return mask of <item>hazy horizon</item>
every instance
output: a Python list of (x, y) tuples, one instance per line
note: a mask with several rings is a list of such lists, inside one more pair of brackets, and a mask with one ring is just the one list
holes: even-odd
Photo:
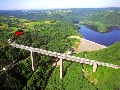
[(120, 0), (83, 0), (85, 1), (81, 0), (23, 0), (25, 1), (19, 0), (1, 0), (0, 3), (0, 10), (33, 10), (40, 9), (44, 10), (49, 9), (62, 9), (77, 8), (105, 8), (116, 7), (120, 7)]
[(60, 10), (64, 9), (62, 10), (67, 9), (98, 9), (111, 8), (120, 8), (120, 7), (100, 7), (96, 8), (97, 7), (93, 8), (51, 8), (41, 9), (0, 9), (1, 10), (5, 11), (9, 11), (14, 10), (12, 11), (17, 10), (59, 10), (60, 9)]

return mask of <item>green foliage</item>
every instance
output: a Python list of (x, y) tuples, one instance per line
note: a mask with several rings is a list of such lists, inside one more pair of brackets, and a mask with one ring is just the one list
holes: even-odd
[(73, 62), (72, 64), (72, 62), (68, 62), (64, 61), (64, 73), (65, 71), (64, 76), (62, 79), (58, 79), (60, 78), (59, 75), (59, 71), (60, 73), (59, 68), (59, 67), (54, 69), (54, 70), (51, 77), (50, 78), (48, 84), (46, 88), (46, 90), (96, 90), (95, 86), (94, 86), (90, 83), (88, 82), (86, 78), (85, 78), (83, 73), (82, 70), (82, 65), (78, 63)]
[[(93, 83), (98, 89), (99, 90), (119, 90), (120, 88), (120, 78), (119, 73), (120, 75), (120, 71), (119, 69), (115, 69), (106, 67), (98, 66), (97, 70), (96, 72), (92, 72), (92, 67), (88, 65), (84, 65), (84, 67), (85, 73), (89, 81)], [(86, 54), (86, 58), (93, 60), (96, 60), (108, 63), (120, 65), (120, 58), (119, 53), (120, 55), (120, 50), (119, 45), (120, 47), (120, 42), (118, 42), (114, 44), (105, 49), (102, 49), (97, 51), (85, 52), (76, 54), (76, 56), (84, 57), (84, 54)]]
[(112, 45), (104, 49), (98, 50), (98, 51), (84, 52), (76, 54), (76, 56), (84, 57), (84, 54), (86, 54), (86, 58), (90, 59), (91, 60), (96, 60), (108, 63), (120, 65), (120, 50), (119, 45), (120, 47), (120, 42), (117, 42)]
[[(27, 82), (27, 88), (30, 90), (43, 89), (45, 88), (45, 85), (48, 78), (49, 73), (51, 69), (51, 65), (49, 68), (43, 69), (43, 67), (38, 67), (37, 71), (33, 73), (33, 74), (29, 80)], [(47, 69), (47, 70), (46, 71), (46, 69)]]
[(98, 27), (98, 31), (101, 32), (106, 32), (108, 27), (115, 26), (120, 26), (120, 20), (119, 22), (120, 17), (120, 13), (118, 11), (112, 10), (107, 10), (109, 11), (105, 10), (107, 11), (97, 12), (91, 13), (86, 20), (80, 22), (80, 24), (84, 24), (96, 26)]
[(120, 70), (118, 70), (110, 68), (98, 66), (98, 67), (96, 72), (92, 72), (92, 67), (88, 65), (84, 65), (84, 70), (85, 68), (86, 75), (89, 81), (93, 83), (99, 90), (119, 90), (120, 88), (120, 78), (119, 73), (120, 75)]
[[(58, 22), (55, 24), (47, 24), (43, 25), (45, 24), (39, 25), (34, 25), (32, 30), (29, 30), (29, 33), (28, 31), (23, 35), (19, 38), (18, 39), (16, 43), (25, 45), (30, 46), (36, 47), (40, 47), (48, 50), (49, 49), (53, 51), (63, 52), (72, 45), (71, 42), (71, 40), (66, 38), (72, 35), (80, 35), (77, 32), (76, 28), (74, 27), (78, 27), (70, 23), (66, 22)], [(56, 50), (54, 49), (58, 49), (58, 45), (61, 49), (62, 50)], [(66, 44), (68, 45), (66, 48)]]
[[(79, 35), (78, 32), (79, 27), (72, 24), (73, 23), (78, 23), (79, 21), (83, 24), (93, 25), (97, 27), (100, 32), (105, 32), (107, 27), (112, 26), (120, 25), (119, 16), (120, 16), (117, 10), (111, 9), (113, 11), (109, 11), (109, 9), (103, 9), (103, 11), (100, 10), (102, 9), (73, 9), (69, 10), (64, 10), (42, 11), (35, 11), (38, 13), (34, 14), (33, 15), (32, 11), (25, 11), (27, 12), (19, 11), (0, 11), (0, 15), (7, 15), (6, 17), (0, 16), (0, 68), (2, 69), (3, 67), (12, 63), (12, 65), (11, 69), (6, 71), (2, 73), (0, 71), (0, 89), (7, 90), (5, 89), (12, 90), (38, 90), (42, 90), (46, 88), (46, 90), (94, 90), (98, 89), (103, 90), (109, 89), (118, 90), (120, 89), (120, 81), (119, 83), (120, 78), (118, 75), (120, 74), (119, 70), (115, 70), (101, 67), (98, 68), (98, 72), (96, 73), (92, 73), (92, 67), (90, 66), (84, 65), (84, 67), (85, 71), (89, 73), (85, 75), (87, 76), (87, 80), (82, 71), (83, 67), (78, 63), (66, 62), (65, 60), (64, 65), (64, 78), (60, 80), (59, 73), (59, 67), (56, 68), (52, 67), (52, 63), (55, 58), (35, 53), (35, 58), (37, 62), (37, 65), (38, 69), (34, 72), (32, 71), (31, 66), (31, 61), (29, 57), (29, 52), (24, 50), (13, 48), (10, 46), (5, 44), (6, 41), (10, 38), (16, 39), (16, 43), (34, 47), (62, 53), (66, 52), (69, 48), (73, 46), (73, 42), (77, 42), (79, 40), (70, 39), (66, 37)], [(120, 50), (119, 49), (120, 44), (119, 42), (107, 48), (102, 50), (90, 52), (85, 52), (77, 54), (79, 56), (84, 57), (84, 54), (86, 54), (86, 58), (93, 59), (116, 64), (120, 64), (119, 59)], [(24, 31), (24, 35), (22, 35), (17, 38), (14, 37), (14, 33), (18, 30), (22, 30)], [(49, 24), (45, 24), (45, 20), (50, 21), (50, 23)], [(12, 16), (15, 16), (20, 17), (16, 18)], [(26, 18), (24, 19), (19, 19), (19, 18)], [(91, 84), (92, 81), (94, 85)], [(69, 21), (70, 22), (65, 22), (65, 21)], [(101, 76), (104, 75), (104, 77)], [(95, 81), (98, 80), (98, 82)]]
[[(81, 8), (83, 9), (69, 9), (53, 10), (47, 10), (43, 11), (42, 9), (42, 11), (38, 10), (34, 11), (37, 13), (35, 14), (34, 15), (33, 11), (25, 11), (27, 12), (19, 11), (8, 11), (4, 12), (2, 11), (1, 10), (0, 15), (15, 16), (21, 18), (26, 18), (30, 20), (39, 21), (49, 20), (53, 23), (56, 23), (56, 21), (64, 21), (71, 22), (76, 24), (77, 22), (77, 25), (80, 21), (80, 24), (86, 24), (95, 26), (99, 27), (97, 29), (97, 31), (102, 32), (106, 32), (108, 27), (115, 26), (120, 26), (120, 17), (119, 8), (99, 8), (95, 9), (91, 8), (92, 9), (87, 8), (89, 9)], [(13, 26), (15, 25), (14, 22), (7, 23), (9, 24), (7, 25)], [(23, 19), (18, 22), (21, 23), (21, 21), (26, 23), (26, 19)], [(18, 20), (14, 18), (13, 22), (14, 21), (18, 21)], [(2, 19), (1, 21), (3, 21)]]
[(4, 73), (0, 73), (0, 90), (21, 90), (23, 86), (22, 85), (21, 81), (13, 75), (12, 74), (7, 72), (2, 72)]
[[(27, 90), (25, 89), (34, 90), (41, 89), (45, 89), (48, 80), (53, 70), (52, 63), (55, 58), (39, 54), (35, 53), (35, 58), (37, 62), (37, 67), (39, 68), (35, 71), (37, 72), (33, 72), (31, 68), (31, 61), (29, 57), (30, 54), (29, 51), (27, 51), (20, 49), (14, 48), (8, 45), (5, 45), (4, 42), (6, 42), (8, 38), (13, 38), (16, 42), (18, 44), (35, 47), (58, 52), (64, 53), (66, 51), (71, 47), (72, 47), (73, 43), (74, 40), (72, 39), (66, 38), (72, 35), (78, 35), (77, 30), (77, 26), (76, 26), (71, 23), (65, 22), (51, 21), (51, 24), (46, 24), (42, 22), (44, 21), (38, 22), (32, 22), (26, 19), (18, 19), (16, 18), (6, 17), (4, 18), (12, 23), (12, 20), (16, 20), (20, 21), (18, 25), (19, 26), (9, 25), (9, 26), (7, 30), (1, 31), (1, 35), (0, 37), (3, 37), (2, 41), (0, 51), (0, 62), (1, 68), (7, 65), (13, 64), (12, 65), (12, 67), (8, 70), (8, 76), (12, 75), (13, 76), (10, 80), (15, 79), (14, 82), (6, 82), (7, 79), (4, 76), (5, 80), (1, 83), (4, 85), (8, 85), (9, 84), (13, 85), (13, 83), (15, 83), (15, 87), (14, 87), (15, 89), (17, 84), (16, 80), (18, 79), (19, 83), (18, 86), (20, 86), (21, 87), (16, 89), (18, 90), (22, 90), (20, 89)], [(16, 32), (17, 28), (24, 30), (24, 35), (22, 35), (18, 37), (17, 38), (13, 36), (15, 30)], [(2, 22), (8, 24), (7, 22), (3, 20)], [(8, 87), (8, 89), (11, 89), (13, 87)], [(23, 26), (23, 27), (21, 26), (22, 24)], [(28, 28), (27, 26), (28, 24)]]
[(18, 61), (26, 58), (27, 56), (28, 58), (29, 53), (24, 50), (20, 50), (20, 49), (13, 48), (10, 46), (7, 45), (5, 46), (1, 49), (0, 50), (0, 55), (1, 59), (0, 62), (1, 62), (3, 66), (7, 65), (12, 62), (18, 62)]

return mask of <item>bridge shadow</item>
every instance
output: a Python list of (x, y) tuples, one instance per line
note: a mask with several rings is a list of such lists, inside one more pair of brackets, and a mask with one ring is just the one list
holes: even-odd
[[(72, 61), (68, 61), (71, 62), (67, 65), (68, 66), (64, 68), (64, 65), (63, 68), (63, 77), (65, 77), (67, 71), (70, 66), (73, 62)], [(64, 61), (65, 61), (65, 60), (64, 59)]]
[[(50, 76), (51, 78), (52, 73), (53, 73), (55, 68), (58, 67), (60, 68), (60, 59), (58, 58), (52, 57), (50, 61), (46, 62), (49, 63), (51, 66), (52, 64), (52, 69), (50, 71), (48, 77), (49, 75), (48, 79), (48, 81)], [(66, 64), (68, 66), (64, 66), (66, 65), (64, 64), (63, 63), (63, 77), (65, 77), (67, 71), (70, 66), (73, 62), (74, 61), (68, 61), (71, 62)], [(64, 63), (64, 61), (67, 61), (65, 60), (63, 60), (63, 62)]]

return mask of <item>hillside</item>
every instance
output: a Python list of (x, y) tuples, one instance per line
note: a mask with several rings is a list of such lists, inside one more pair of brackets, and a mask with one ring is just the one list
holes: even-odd
[[(28, 51), (23, 50), (11, 47), (7, 42), (8, 39), (11, 38), (17, 42), (15, 43), (26, 45), (28, 46), (40, 48), (56, 52), (60, 52), (63, 53), (73, 46), (75, 39), (72, 39), (66, 38), (72, 35), (80, 35), (77, 33), (78, 27), (72, 24), (73, 23), (58, 21), (48, 21), (42, 21), (36, 22), (25, 19), (21, 19), (13, 17), (5, 17), (1, 16), (2, 25), (1, 26), (2, 29), (0, 29), (0, 42), (1, 40), (0, 47), (0, 70), (1, 68), (0, 77), (2, 77), (0, 80), (0, 90), (10, 89), (14, 90), (29, 89), (31, 90), (44, 89), (47, 83), (47, 79), (48, 79), (50, 74), (51, 74), (54, 67), (52, 67), (53, 60), (55, 60), (55, 58), (35, 53), (35, 57), (37, 61), (37, 65), (38, 69), (37, 68), (36, 72), (33, 72), (31, 67), (30, 52)], [(14, 36), (14, 34), (17, 30), (21, 30), (25, 33), (24, 34), (17, 37)], [(3, 68), (7, 68), (8, 67), (7, 71), (2, 71)], [(4, 25), (8, 26), (5, 29), (4, 27), (3, 29)]]
[[(110, 68), (106, 67), (98, 66), (97, 71), (95, 72), (93, 72), (93, 67), (89, 65), (82, 64), (73, 62), (64, 61), (64, 76), (62, 80), (59, 79), (59, 67), (55, 68), (48, 82), (48, 84), (46, 88), (46, 90), (76, 90), (74, 89), (81, 90), (120, 90), (120, 78), (119, 73), (120, 75), (120, 70)], [(86, 58), (93, 60), (99, 60), (99, 59), (105, 62), (111, 63), (118, 64), (120, 65), (120, 61), (119, 52), (120, 51), (118, 47), (120, 46), (120, 42), (118, 42), (105, 49), (99, 50), (98, 51), (86, 52), (76, 54), (75, 56), (84, 57), (84, 54), (86, 54)]]
[[(112, 26), (120, 26), (120, 8), (107, 8), (87, 9), (85, 8), (79, 9), (59, 9), (47, 10), (12, 10), (8, 11), (0, 10), (0, 78), (0, 90), (120, 90), (120, 69), (115, 69), (104, 67), (99, 66), (96, 72), (92, 73), (92, 66), (82, 64), (73, 62), (64, 61), (64, 77), (61, 79), (59, 79), (59, 66), (53, 66), (53, 64), (57, 58), (52, 57), (36, 53), (35, 53), (35, 58), (37, 62), (37, 67), (38, 67), (36, 71), (32, 71), (31, 65), (30, 52), (24, 50), (11, 47), (6, 40), (10, 39), (14, 40), (17, 44), (24, 45), (36, 48), (39, 48), (55, 52), (64, 53), (72, 47), (78, 48), (80, 43), (80, 39), (71, 38), (67, 38), (73, 36), (81, 36), (78, 32), (79, 27), (75, 25), (77, 23), (84, 24), (89, 27), (94, 28), (100, 32), (106, 32), (108, 27), (109, 28)], [(120, 42), (117, 42), (107, 48), (95, 51), (87, 52), (83, 52), (73, 55), (87, 58), (91, 60), (96, 60), (113, 64), (117, 64), (120, 65)], [(17, 37), (14, 36), (15, 32), (21, 30), (25, 33)], [(3, 70), (4, 67), (7, 70)]]
[(96, 12), (89, 14), (88, 18), (86, 20), (82, 21), (80, 21), (80, 24), (90, 25), (95, 26), (99, 29), (97, 30), (101, 32), (106, 32), (109, 27), (118, 26), (120, 26), (120, 20), (119, 22), (120, 16), (120, 12), (111, 10), (107, 10), (107, 11), (100, 12)]
[(71, 22), (76, 24), (76, 23), (88, 25), (92, 25), (93, 27), (97, 27), (97, 31), (102, 32), (106, 32), (110, 27), (115, 26), (120, 26), (120, 8), (89, 8), (91, 9), (81, 8), (82, 9), (76, 8), (77, 9), (72, 8), (74, 9), (61, 9), (45, 10), (29, 10), (27, 11), (23, 10), (7, 11), (0, 11), (0, 15), (7, 16), (14, 16), (20, 18), (26, 18), (30, 20), (38, 21), (47, 20), (51, 20), (64, 21)]
[(120, 47), (120, 42), (117, 42), (112, 45), (104, 49), (103, 49), (96, 51), (86, 52), (82, 52), (75, 55), (78, 56), (82, 57), (87, 56), (85, 57), (92, 60), (96, 60), (109, 63), (116, 64), (120, 65), (120, 58), (119, 53), (120, 55), (120, 50), (119, 45)]

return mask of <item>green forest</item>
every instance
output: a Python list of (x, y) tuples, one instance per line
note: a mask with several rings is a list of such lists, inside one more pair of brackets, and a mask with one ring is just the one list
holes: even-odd
[[(97, 27), (98, 32), (106, 32), (108, 27), (116, 26), (120, 26), (120, 13), (119, 8), (94, 9), (66, 9), (56, 10), (58, 9), (52, 10), (29, 10), (27, 11), (23, 10), (5, 11), (0, 10), (0, 90), (120, 90), (120, 69), (115, 69), (99, 66), (98, 67), (96, 72), (93, 72), (92, 66), (87, 65), (74, 62), (70, 61), (64, 60), (63, 68), (64, 74), (62, 79), (60, 79), (60, 66), (53, 66), (54, 60), (58, 59), (57, 58), (35, 53), (35, 58), (37, 62), (37, 70), (33, 72), (31, 67), (32, 65), (30, 56), (30, 52), (22, 49), (14, 48), (6, 41), (11, 38), (18, 44), (48, 50), (55, 52), (64, 53), (70, 49), (71, 47), (75, 46), (75, 42), (78, 42), (78, 40), (74, 38), (67, 38), (73, 36), (78, 36), (82, 37), (83, 36), (77, 32), (80, 27), (74, 24), (81, 24), (85, 25), (89, 27), (91, 26)], [(100, 61), (113, 64), (120, 65), (120, 42), (116, 42), (108, 47), (107, 48), (95, 51), (87, 52), (73, 53), (74, 56), (82, 57), (86, 57), (87, 59)], [(25, 33), (16, 37), (14, 36), (15, 32), (21, 30)], [(6, 67), (10, 67), (5, 70), (2, 69)]]
[(84, 25), (91, 25), (95, 27), (97, 27), (97, 29), (96, 30), (103, 33), (107, 31), (110, 27), (116, 26), (120, 26), (120, 8), (86, 8), (88, 9), (84, 8), (80, 8), (82, 9), (77, 8), (74, 8), (70, 9), (61, 9), (45, 10), (27, 10), (29, 11), (22, 10), (8, 11), (4, 11), (0, 10), (0, 15), (5, 16), (14, 16), (20, 18), (26, 18), (30, 20), (36, 21), (51, 20), (64, 21), (71, 22), (75, 24), (79, 24), (77, 23)]

